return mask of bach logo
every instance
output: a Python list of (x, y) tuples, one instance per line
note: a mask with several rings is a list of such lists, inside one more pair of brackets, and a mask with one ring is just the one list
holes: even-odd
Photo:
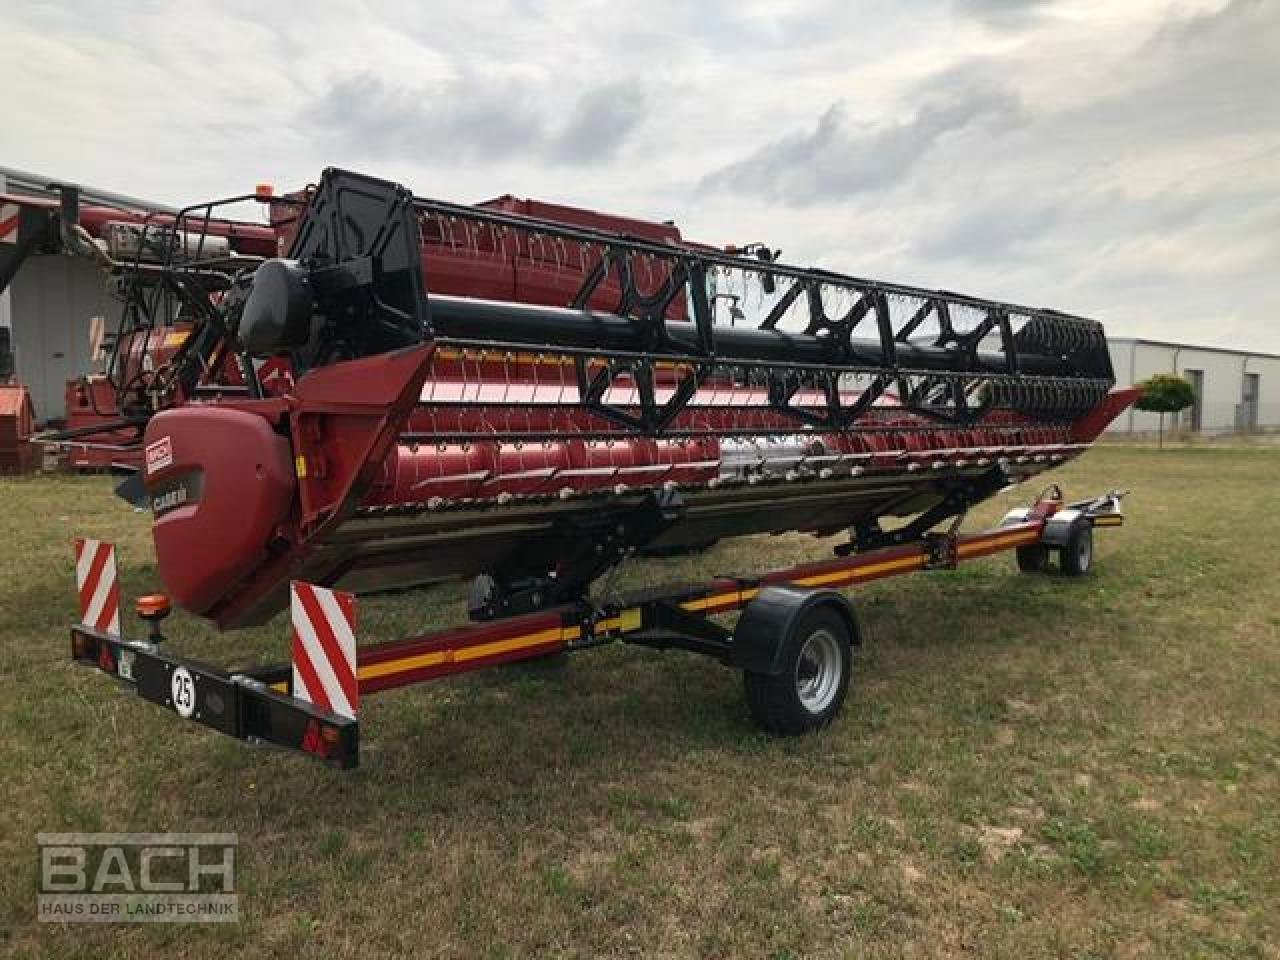
[(197, 833), (148, 834), (144, 833), (38, 833), (40, 876), (37, 915), (41, 922), (238, 922), (238, 897), (235, 886), (235, 859), (238, 841), (235, 834)]

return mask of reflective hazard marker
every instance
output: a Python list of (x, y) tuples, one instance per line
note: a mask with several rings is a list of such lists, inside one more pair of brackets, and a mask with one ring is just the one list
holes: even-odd
[(17, 244), (19, 237), (20, 215), (20, 208), (17, 204), (7, 203), (0, 203), (0, 243)]
[(293, 695), (334, 713), (354, 719), (358, 708), (359, 694), (356, 671), (355, 598), (351, 593), (330, 590), (295, 580), (291, 584)]
[(74, 541), (76, 564), (76, 576), (81, 622), (87, 626), (104, 633), (120, 636), (119, 592), (114, 544), (86, 538), (79, 538)]

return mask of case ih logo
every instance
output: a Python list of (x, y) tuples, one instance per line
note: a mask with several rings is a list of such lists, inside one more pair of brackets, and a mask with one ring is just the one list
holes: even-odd
[(167, 436), (145, 447), (147, 473), (150, 474), (169, 466), (173, 463), (173, 457), (171, 439)]
[(0, 243), (17, 244), (20, 218), (20, 208), (17, 204), (3, 203), (0, 207)]

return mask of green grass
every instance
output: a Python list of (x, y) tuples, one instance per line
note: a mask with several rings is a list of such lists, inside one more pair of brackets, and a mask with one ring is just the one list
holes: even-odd
[[(11, 956), (421, 956), (1004, 957), (1276, 957), (1280, 946), (1280, 550), (1280, 449), (1102, 449), (1057, 474), (1071, 494), (1130, 486), (1129, 525), (1100, 533), (1097, 574), (1081, 581), (1019, 575), (1006, 554), (956, 570), (880, 582), (852, 594), (869, 636), (844, 716), (827, 732), (794, 741), (770, 740), (750, 727), (736, 674), (700, 657), (617, 646), (574, 657), (564, 668), (513, 667), (371, 697), (362, 716), (362, 769), (338, 775), (298, 757), (254, 750), (181, 722), (67, 661), (67, 627), (75, 616), (69, 540), (83, 534), (119, 543), (127, 597), (155, 587), (147, 518), (116, 504), (105, 477), (0, 481), (0, 662), (5, 830), (0, 832), (0, 950)], [(58, 830), (234, 830), (240, 837), (241, 924), (215, 928), (36, 924), (36, 832)], [(789, 535), (723, 544), (707, 555), (631, 568), (630, 583), (757, 569), (825, 556), (830, 545)], [(362, 637), (384, 640), (461, 617), (462, 590), (451, 588), (362, 602)], [(169, 623), (185, 652), (226, 664), (281, 660), (286, 649), (284, 624), (223, 636), (178, 614)], [(1027, 489), (986, 507), (972, 527), (1035, 495)]]

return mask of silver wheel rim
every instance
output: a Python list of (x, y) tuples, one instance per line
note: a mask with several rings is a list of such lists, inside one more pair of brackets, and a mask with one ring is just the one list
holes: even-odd
[(1077, 559), (1079, 568), (1083, 571), (1088, 569), (1091, 563), (1092, 547), (1091, 532), (1085, 532), (1079, 539), (1077, 551)]
[(827, 629), (818, 629), (807, 638), (796, 663), (795, 680), (797, 696), (804, 708), (811, 714), (820, 714), (830, 706), (835, 699), (839, 688), (842, 664), (842, 658), (839, 639)]

